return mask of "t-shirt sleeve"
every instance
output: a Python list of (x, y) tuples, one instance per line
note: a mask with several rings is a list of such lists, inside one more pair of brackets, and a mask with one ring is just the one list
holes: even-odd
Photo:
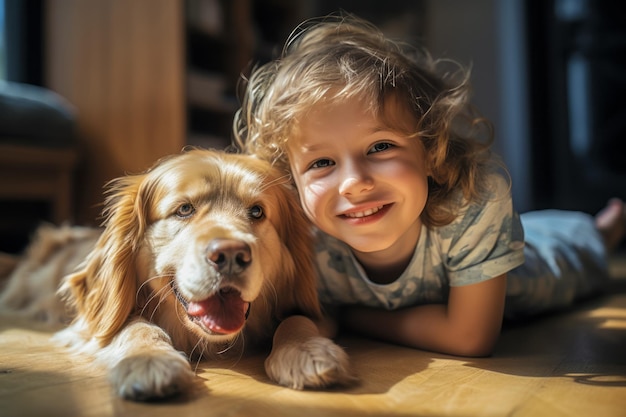
[(442, 245), (448, 248), (442, 248), (446, 254), (445, 265), (451, 286), (461, 286), (481, 282), (501, 275), (522, 264), (524, 260), (523, 248), (524, 244), (524, 238), (523, 231), (519, 216), (513, 208), (508, 182), (500, 175), (492, 174), (490, 181), (491, 186), (488, 198), (480, 204), (471, 204), (465, 207), (460, 216), (450, 225), (444, 227)]

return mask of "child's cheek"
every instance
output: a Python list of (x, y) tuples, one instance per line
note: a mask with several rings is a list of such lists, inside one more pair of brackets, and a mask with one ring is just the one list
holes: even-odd
[(323, 200), (326, 194), (327, 190), (322, 184), (316, 184), (310, 184), (301, 189), (300, 190), (300, 197), (301, 203), (307, 216), (311, 221), (315, 222), (317, 215), (325, 204)]

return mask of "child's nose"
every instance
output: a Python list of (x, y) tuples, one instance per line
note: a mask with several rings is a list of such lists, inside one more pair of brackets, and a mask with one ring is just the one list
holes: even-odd
[(350, 170), (350, 172), (346, 172), (346, 175), (344, 175), (339, 187), (339, 193), (342, 195), (355, 195), (370, 190), (373, 186), (373, 182), (371, 178), (367, 173), (356, 170)]

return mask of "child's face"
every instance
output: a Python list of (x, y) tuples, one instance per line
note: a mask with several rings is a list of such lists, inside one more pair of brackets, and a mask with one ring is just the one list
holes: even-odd
[[(292, 171), (304, 209), (311, 221), (323, 231), (347, 243), (357, 253), (387, 252), (407, 255), (413, 251), (419, 237), (421, 226), (420, 216), (426, 204), (428, 191), (426, 166), (423, 147), (419, 138), (408, 138), (386, 127), (358, 100), (349, 100), (331, 105), (318, 105), (303, 117), (290, 141), (288, 152)], [(393, 119), (403, 121), (408, 125), (413, 125), (410, 115), (391, 100), (386, 106), (386, 111), (393, 112)]]

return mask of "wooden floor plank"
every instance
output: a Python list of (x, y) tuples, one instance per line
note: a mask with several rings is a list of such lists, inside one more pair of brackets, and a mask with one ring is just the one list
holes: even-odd
[(187, 395), (168, 402), (135, 403), (118, 399), (112, 395), (105, 376), (88, 370), (86, 365), (49, 341), (50, 332), (28, 323), (16, 323), (7, 318), (0, 318), (0, 416), (131, 416), (135, 417), (232, 416), (306, 417), (343, 416), (565, 416), (620, 417), (626, 416), (626, 293), (621, 292), (591, 301), (572, 311), (506, 327), (495, 354), (490, 358), (469, 359), (404, 348), (355, 337), (345, 337), (339, 340), (350, 355), (361, 381), (358, 386), (321, 392), (300, 392), (277, 386), (268, 381), (263, 370), (263, 357), (258, 355), (234, 361), (203, 362), (198, 365), (196, 384)]

